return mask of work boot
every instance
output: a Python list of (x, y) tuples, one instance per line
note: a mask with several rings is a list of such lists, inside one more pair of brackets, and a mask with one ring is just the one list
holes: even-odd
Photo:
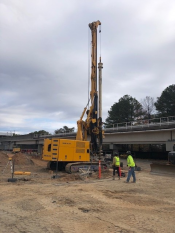
[(115, 180), (115, 176), (113, 176), (113, 180)]

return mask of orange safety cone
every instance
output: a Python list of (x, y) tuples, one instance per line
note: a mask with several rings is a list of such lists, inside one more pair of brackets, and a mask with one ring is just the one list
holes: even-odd
[(119, 177), (121, 177), (121, 168), (119, 166)]

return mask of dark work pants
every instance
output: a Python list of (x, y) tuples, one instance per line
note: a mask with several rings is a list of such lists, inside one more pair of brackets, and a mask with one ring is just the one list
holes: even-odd
[(113, 176), (115, 176), (115, 171), (117, 170), (118, 177), (120, 177), (119, 168), (120, 167), (113, 166)]

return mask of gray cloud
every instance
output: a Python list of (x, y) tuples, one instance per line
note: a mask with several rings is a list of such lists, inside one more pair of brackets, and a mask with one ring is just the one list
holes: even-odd
[[(90, 75), (89, 60), (90, 41), (87, 40), (91, 36), (87, 25), (93, 21), (98, 20), (102, 21), (101, 46), (102, 63), (104, 63), (103, 76), (103, 121), (107, 116), (107, 112), (113, 104), (119, 100), (123, 95), (128, 94), (140, 101), (148, 95), (156, 99), (166, 87), (174, 83), (175, 43), (175, 4), (173, 0), (168, 2), (164, 0), (147, 1), (145, 2), (136, 0), (132, 1), (126, 0), (118, 2), (114, 0), (86, 1), (74, 0), (70, 1), (42, 0), (34, 1), (0, 0), (0, 28), (1, 32), (0, 45), (0, 131), (15, 131), (19, 133), (27, 133), (32, 131), (44, 129), (52, 133), (56, 129), (65, 125), (74, 127), (88, 101), (88, 75)], [(98, 58), (100, 55), (100, 36), (98, 42)]]

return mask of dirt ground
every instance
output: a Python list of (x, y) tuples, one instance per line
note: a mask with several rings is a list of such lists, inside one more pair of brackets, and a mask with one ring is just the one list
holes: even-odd
[[(19, 180), (14, 183), (7, 182), (7, 178), (11, 178), (10, 168), (10, 164), (7, 165), (8, 157), (5, 152), (0, 152), (0, 232), (3, 233), (49, 233), (85, 233), (89, 232), (98, 233), (104, 233), (151, 232), (162, 233), (160, 232), (175, 233), (175, 177), (154, 175), (150, 174), (150, 161), (142, 160), (138, 160), (137, 163), (143, 170), (136, 172), (137, 183), (123, 183), (127, 178), (112, 180), (112, 170), (106, 171), (102, 173), (102, 179), (98, 179), (98, 173), (93, 173), (91, 177), (81, 179), (80, 174), (68, 174), (64, 172), (58, 172), (58, 179), (53, 179), (53, 173), (46, 168), (46, 163), (30, 155), (21, 154), (15, 155), (15, 171), (31, 171), (31, 176), (14, 176)], [(126, 170), (126, 160), (123, 160), (124, 164), (124, 170)]]

